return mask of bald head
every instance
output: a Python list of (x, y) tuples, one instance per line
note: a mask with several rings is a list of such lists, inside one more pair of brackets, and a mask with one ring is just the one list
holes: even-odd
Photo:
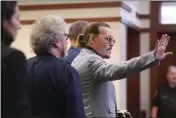
[(172, 66), (169, 66), (167, 71), (168, 73), (174, 69), (176, 69), (176, 66), (174, 65), (170, 65)]
[(168, 78), (169, 83), (176, 86), (176, 66), (169, 66), (168, 69), (167, 76), (167, 80)]

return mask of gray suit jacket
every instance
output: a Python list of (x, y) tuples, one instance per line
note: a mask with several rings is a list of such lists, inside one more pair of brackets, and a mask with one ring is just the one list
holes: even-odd
[(93, 51), (88, 49), (82, 49), (82, 50), (72, 63), (72, 65), (78, 72), (80, 76), (80, 79), (83, 97), (85, 112), (86, 110), (86, 116), (89, 117), (108, 117), (106, 118), (112, 117), (116, 117), (116, 107), (115, 90), (112, 81), (121, 79), (136, 73), (137, 72), (141, 71), (150, 67), (158, 64), (155, 60), (154, 54), (155, 53), (151, 52), (139, 57), (133, 58), (131, 60), (115, 64), (109, 64), (104, 61), (103, 58), (98, 55)]

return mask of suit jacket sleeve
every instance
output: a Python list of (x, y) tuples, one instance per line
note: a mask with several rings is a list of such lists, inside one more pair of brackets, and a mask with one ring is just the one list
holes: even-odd
[(65, 106), (65, 114), (67, 114), (68, 118), (70, 117), (71, 118), (85, 118), (84, 103), (83, 105), (82, 93), (80, 88), (79, 77), (78, 73), (75, 69), (70, 66), (68, 70), (67, 68), (64, 73), (65, 73), (63, 79), (64, 79), (64, 83), (61, 85), (64, 92), (64, 97), (66, 105)]
[(27, 93), (27, 86), (28, 82), (27, 77), (27, 63), (25, 55), (21, 52), (17, 50), (14, 50), (9, 57), (11, 61), (9, 62), (14, 62), (12, 66), (14, 71), (12, 77), (13, 75), (13, 79), (15, 79), (15, 83), (13, 83), (14, 85), (14, 90), (17, 90), (13, 92), (15, 93), (13, 94), (19, 95), (19, 99), (18, 99), (19, 101), (17, 103), (17, 114), (22, 117), (27, 117), (29, 114), (29, 105)]
[(129, 76), (136, 73), (137, 72), (139, 72), (148, 68), (159, 64), (155, 59), (153, 50), (152, 52), (150, 52), (141, 56), (130, 59), (130, 60), (115, 64), (109, 64), (104, 61), (101, 57), (97, 56), (91, 57), (89, 60), (89, 69), (92, 74), (93, 74), (94, 78), (98, 81), (109, 81), (121, 79)]

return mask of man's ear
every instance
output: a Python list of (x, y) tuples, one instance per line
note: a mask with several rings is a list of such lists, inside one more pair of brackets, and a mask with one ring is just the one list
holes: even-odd
[(54, 40), (56, 41), (52, 42), (52, 46), (56, 48), (60, 47), (60, 45), (59, 40)]
[(90, 34), (89, 39), (92, 45), (93, 43), (94, 45), (94, 42), (95, 38), (93, 34)]

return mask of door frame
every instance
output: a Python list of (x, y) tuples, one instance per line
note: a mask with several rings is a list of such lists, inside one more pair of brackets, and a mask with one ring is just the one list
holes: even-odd
[[(127, 97), (126, 101), (127, 105), (127, 108), (131, 113), (133, 117), (140, 117), (141, 113), (140, 108), (140, 103), (141, 105), (140, 100), (140, 73), (137, 73), (133, 76), (127, 77), (127, 86), (126, 93)], [(132, 59), (130, 58), (136, 57), (140, 55), (140, 31), (139, 31), (132, 27), (127, 26), (127, 35), (126, 52), (126, 56), (127, 60)], [(133, 31), (137, 33), (137, 35), (133, 37), (136, 39), (134, 39), (135, 41), (136, 42), (132, 44), (130, 43), (134, 42), (133, 40), (132, 42), (131, 36), (129, 36), (128, 37), (130, 29), (133, 33)], [(135, 100), (138, 100), (136, 101), (135, 101), (131, 98), (133, 97), (132, 92), (134, 92), (135, 96), (134, 95)], [(136, 112), (135, 110), (133, 114), (130, 109), (137, 110)], [(133, 90), (133, 87), (134, 83), (135, 81), (135, 87)], [(138, 102), (135, 104), (134, 106), (134, 102)], [(135, 108), (134, 109), (132, 108), (131, 107), (131, 106)], [(136, 48), (133, 48), (134, 47)]]
[[(159, 31), (160, 32), (164, 33), (169, 32), (171, 33), (176, 31), (176, 24), (161, 24), (160, 21), (161, 6), (162, 2), (165, 2), (163, 1), (150, 1), (150, 6), (151, 4), (150, 11), (153, 11), (150, 14), (150, 23), (151, 21), (150, 26), (151, 30), (150, 31), (150, 50), (153, 50), (155, 47), (158, 36)], [(158, 67), (154, 67), (150, 69), (150, 86), (151, 84), (150, 89), (150, 103), (152, 102), (152, 98), (157, 88), (158, 83), (159, 83), (157, 79), (158, 77)]]

